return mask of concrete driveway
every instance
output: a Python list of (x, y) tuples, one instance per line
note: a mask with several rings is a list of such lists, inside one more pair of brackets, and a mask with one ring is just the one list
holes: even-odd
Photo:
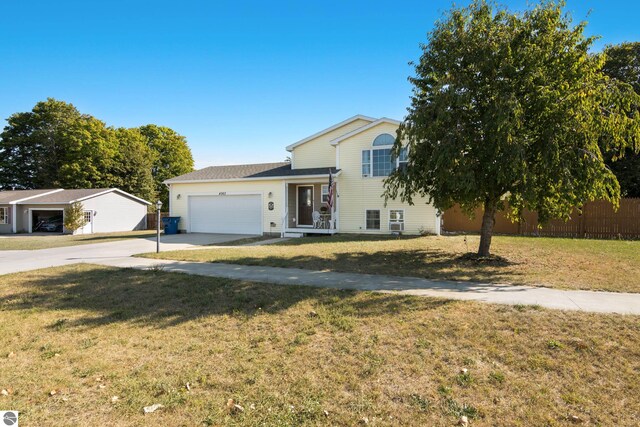
[[(155, 238), (131, 238), (120, 241), (35, 250), (0, 251), (0, 274), (6, 274), (77, 263), (107, 263), (111, 260), (126, 258), (138, 253), (153, 252), (157, 249)], [(161, 237), (161, 251), (196, 248), (217, 243), (221, 243), (248, 237), (247, 235), (192, 233), (186, 234), (169, 235)]]

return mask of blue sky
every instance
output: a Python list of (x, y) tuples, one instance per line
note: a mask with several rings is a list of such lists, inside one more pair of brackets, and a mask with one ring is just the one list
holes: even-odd
[[(451, 1), (319, 1), (305, 0), (288, 2), (206, 1), (47, 1), (1, 1), (0, 6), (0, 118), (4, 119), (14, 112), (30, 110), (37, 101), (52, 97), (74, 103), (80, 110), (104, 120), (108, 125), (130, 127), (150, 123), (169, 126), (188, 138), (198, 168), (210, 165), (280, 161), (287, 155), (284, 146), (355, 114), (402, 118), (409, 101), (410, 87), (406, 79), (413, 71), (407, 62), (420, 58), (419, 44), (442, 12), (450, 8)], [(576, 20), (588, 19), (588, 33), (602, 35), (596, 49), (606, 44), (640, 40), (640, 1), (585, 1), (569, 0), (567, 7)], [(523, 8), (526, 1), (505, 1), (513, 9)]]

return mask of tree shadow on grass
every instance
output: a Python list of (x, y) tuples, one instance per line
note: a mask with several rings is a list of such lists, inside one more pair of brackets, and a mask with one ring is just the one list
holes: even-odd
[(490, 283), (524, 284), (523, 273), (515, 268), (519, 264), (503, 258), (487, 260), (478, 260), (473, 257), (431, 249), (409, 250), (396, 249), (388, 251), (364, 252), (339, 252), (330, 257), (317, 256), (311, 255), (250, 257), (239, 255), (237, 257), (221, 259), (219, 262), (247, 265), (272, 266), (286, 268), (296, 268), (312, 270), (410, 277), (434, 280), (459, 281), (468, 281)]
[[(11, 293), (4, 295), (0, 286), (0, 311), (38, 310), (61, 311), (62, 318), (64, 310), (80, 310), (88, 314), (63, 323), (67, 326), (94, 327), (116, 323), (132, 323), (163, 328), (196, 319), (227, 315), (245, 319), (249, 316), (278, 314), (306, 300), (314, 306), (321, 305), (330, 310), (347, 307), (357, 317), (368, 317), (397, 312), (402, 309), (421, 310), (435, 309), (452, 302), (442, 299), (418, 298), (398, 295), (380, 294), (365, 294), (355, 291), (297, 286), (284, 286), (160, 271), (125, 269), (86, 265), (77, 265), (67, 267), (24, 273), (14, 276), (15, 284), (10, 284)], [(49, 325), (55, 329), (58, 325)]]
[(343, 235), (345, 234), (338, 234), (334, 235), (312, 235), (299, 238), (295, 238), (272, 244), (274, 246), (300, 246), (310, 244), (325, 244), (347, 243), (370, 242), (379, 242), (399, 240), (410, 240), (422, 238), (424, 236), (416, 235), (400, 235), (396, 236), (392, 235), (377, 235), (355, 234)]
[(135, 239), (155, 239), (155, 235), (153, 231), (149, 231), (148, 233), (134, 234), (125, 233), (123, 234), (111, 234), (95, 236), (88, 237), (80, 239), (83, 241), (90, 242), (99, 242), (105, 240), (112, 240)]

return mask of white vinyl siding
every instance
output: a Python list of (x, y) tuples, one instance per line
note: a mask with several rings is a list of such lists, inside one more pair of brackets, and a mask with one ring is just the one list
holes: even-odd
[(85, 200), (81, 202), (85, 211), (89, 211), (86, 219), (90, 215), (90, 222), (85, 227), (85, 233), (93, 232), (94, 233), (115, 232), (137, 230), (144, 230), (146, 227), (147, 205), (115, 192), (111, 192), (106, 194)]
[(354, 130), (369, 124), (367, 120), (356, 120), (350, 123), (318, 137), (294, 148), (292, 154), (292, 167), (295, 169), (324, 167), (336, 167), (336, 148), (330, 144), (330, 141)]
[[(224, 182), (171, 184), (171, 192), (170, 215), (181, 217), (179, 229), (186, 232), (190, 231), (188, 202), (191, 196), (208, 195), (218, 195), (222, 192), (228, 194), (260, 194), (262, 198), (262, 232), (280, 233), (282, 229), (283, 217), (285, 212), (284, 199), (284, 180), (265, 180), (263, 181), (234, 181)], [(273, 202), (273, 210), (268, 210), (269, 202)]]
[[(340, 233), (389, 233), (389, 210), (404, 210), (404, 234), (417, 234), (421, 232), (438, 233), (436, 212), (432, 205), (426, 203), (426, 198), (414, 197), (414, 205), (408, 205), (399, 199), (387, 201), (387, 207), (383, 196), (384, 189), (383, 182), (385, 177), (362, 177), (362, 152), (371, 150), (374, 139), (382, 133), (394, 135), (397, 129), (397, 125), (386, 123), (381, 124), (340, 142), (340, 166), (341, 172), (337, 179), (338, 188), (336, 200), (339, 208), (338, 217), (338, 228)], [(381, 230), (367, 230), (365, 210), (379, 209), (381, 214)]]

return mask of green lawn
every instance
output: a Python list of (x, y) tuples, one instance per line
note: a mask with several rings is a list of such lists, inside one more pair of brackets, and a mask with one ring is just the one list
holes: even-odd
[(155, 231), (143, 230), (139, 231), (108, 233), (100, 233), (85, 235), (62, 235), (58, 234), (46, 235), (14, 235), (6, 237), (0, 237), (0, 250), (32, 250), (71, 246), (86, 244), (107, 242), (133, 238), (142, 238), (155, 236)]
[(197, 250), (164, 252), (160, 254), (147, 254), (143, 256), (189, 261), (216, 262), (352, 272), (422, 277), (432, 279), (484, 281), (502, 283), (527, 284), (569, 289), (582, 289), (627, 292), (640, 292), (640, 241), (625, 241), (494, 236), (492, 250), (494, 254), (503, 257), (504, 261), (482, 262), (466, 259), (462, 256), (469, 251), (476, 251), (479, 236), (465, 236), (445, 237), (429, 237), (344, 236), (307, 237), (267, 246), (217, 248)]
[[(587, 425), (638, 425), (640, 415), (640, 317), (578, 313), (374, 293), (252, 283), (162, 272), (79, 265), (4, 276), (0, 282), (0, 385), (9, 395), (0, 397), (0, 406), (20, 411), (23, 425), (241, 425), (245, 426), (356, 425), (365, 417), (371, 425), (452, 426), (464, 413), (474, 426), (508, 425), (513, 426), (564, 425), (574, 416)], [(233, 398), (245, 411), (230, 415), (225, 406)], [(159, 403), (165, 408), (143, 416), (142, 407)]]

